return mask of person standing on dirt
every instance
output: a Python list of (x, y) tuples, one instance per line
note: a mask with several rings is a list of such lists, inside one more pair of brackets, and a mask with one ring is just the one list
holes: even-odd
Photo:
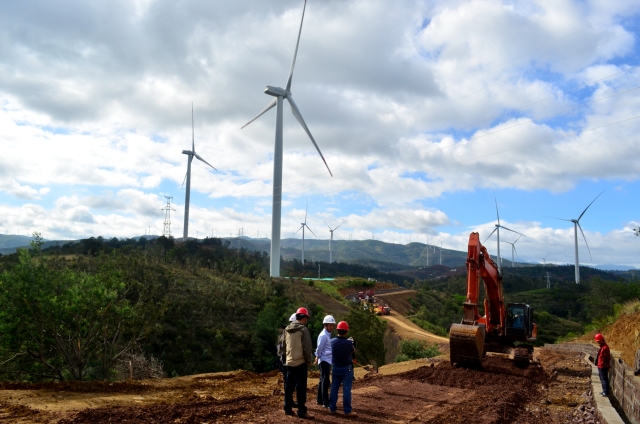
[(318, 337), (317, 342), (317, 348), (315, 353), (316, 359), (314, 363), (319, 365), (320, 373), (320, 379), (317, 392), (317, 404), (329, 409), (329, 404), (330, 400), (329, 395), (329, 391), (331, 384), (330, 378), (332, 361), (331, 338), (331, 334), (334, 328), (336, 322), (333, 316), (327, 315), (323, 320), (323, 324), (324, 328)]
[[(287, 326), (282, 326), (279, 330), (278, 328), (279, 334), (277, 344), (277, 355), (278, 367), (281, 372), (283, 376), (283, 382), (285, 393), (286, 391), (287, 370), (286, 361), (286, 353), (285, 334), (285, 330)], [(289, 323), (296, 321), (296, 315), (294, 312), (289, 319)]]
[(331, 388), (330, 403), (330, 411), (332, 414), (336, 413), (338, 393), (340, 385), (342, 385), (343, 393), (343, 409), (346, 417), (357, 417), (357, 414), (352, 410), (351, 401), (351, 392), (353, 380), (353, 357), (355, 349), (353, 340), (347, 338), (349, 327), (347, 321), (342, 321), (337, 324), (338, 336), (331, 340), (333, 369), (333, 380)]
[(599, 333), (595, 335), (595, 341), (599, 344), (600, 348), (596, 357), (596, 366), (597, 366), (602, 387), (602, 391), (601, 396), (608, 396), (609, 392), (609, 387), (608, 374), (610, 366), (610, 350), (602, 334)]
[(285, 335), (287, 378), (285, 388), (284, 411), (286, 415), (294, 415), (292, 408), (294, 407), (293, 398), (293, 392), (296, 391), (298, 408), (297, 415), (301, 418), (314, 419), (307, 411), (306, 404), (307, 380), (308, 366), (312, 365), (313, 361), (311, 338), (310, 333), (306, 325), (308, 321), (309, 314), (306, 308), (302, 307), (296, 311), (296, 321), (292, 322), (284, 331)]

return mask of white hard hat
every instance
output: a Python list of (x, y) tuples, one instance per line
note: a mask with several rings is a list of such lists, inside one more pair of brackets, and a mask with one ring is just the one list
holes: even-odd
[(326, 315), (323, 320), (323, 324), (334, 324), (336, 323), (334, 317), (330, 315)]
[(296, 315), (295, 313), (291, 315), (289, 319), (289, 322), (293, 322), (296, 321)]

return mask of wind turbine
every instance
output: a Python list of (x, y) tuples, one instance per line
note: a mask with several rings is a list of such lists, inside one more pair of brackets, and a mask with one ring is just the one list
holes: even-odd
[(591, 260), (592, 259), (589, 247), (586, 238), (582, 229), (579, 222), (582, 217), (592, 204), (603, 194), (605, 190), (603, 190), (584, 210), (577, 219), (568, 219), (552, 218), (566, 221), (573, 222), (574, 226), (575, 255), (575, 280), (576, 284), (580, 284), (579, 258), (578, 251), (578, 241), (577, 232), (579, 227), (582, 234), (588, 249)]
[(283, 105), (285, 98), (288, 102), (292, 113), (307, 134), (326, 166), (331, 176), (333, 176), (318, 146), (304, 120), (297, 106), (292, 97), (291, 88), (293, 72), (294, 71), (306, 6), (306, 0), (305, 1), (296, 46), (285, 89), (273, 86), (267, 86), (263, 92), (275, 98), (251, 120), (241, 128), (245, 127), (257, 119), (276, 105), (276, 123), (274, 157), (273, 197), (272, 212), (272, 228), (270, 262), (270, 277), (279, 277), (280, 273), (280, 242), (281, 220), (282, 182), (283, 154)]
[(344, 222), (332, 229), (331, 228), (326, 222), (327, 221), (324, 221), (328, 228), (329, 228), (330, 234), (330, 242), (329, 244), (330, 254), (329, 262), (331, 265), (332, 261), (332, 248), (333, 232), (341, 226)]
[(509, 242), (505, 242), (507, 243), (511, 245), (512, 245), (512, 267), (515, 267), (514, 255), (514, 251), (516, 256), (517, 255), (517, 251), (516, 250), (515, 245), (517, 242), (521, 237), (520, 235), (513, 243)]
[[(190, 200), (191, 169), (191, 164), (194, 157), (208, 165), (215, 170), (218, 170), (203, 159), (203, 158), (196, 153), (195, 148), (194, 126), (193, 109), (193, 102), (192, 105), (192, 150), (183, 150), (182, 153), (188, 156), (188, 163), (187, 172), (185, 176), (186, 184), (185, 209), (184, 215), (183, 238), (184, 242), (188, 240), (189, 206)], [(183, 183), (184, 186), (184, 180)]]
[(301, 227), (296, 231), (296, 235), (301, 229), (302, 231), (302, 265), (304, 266), (305, 261), (304, 256), (304, 252), (305, 252), (304, 248), (305, 236), (305, 226), (310, 231), (317, 237), (313, 232), (308, 226), (306, 222), (308, 205), (307, 204), (307, 208), (305, 211), (305, 219), (303, 223), (301, 223)]
[(546, 265), (546, 257), (548, 257), (548, 256), (550, 253), (550, 252), (546, 254), (548, 255), (544, 255), (546, 256), (542, 258), (543, 260), (543, 264)]
[(497, 224), (495, 224), (495, 228), (485, 241), (489, 238), (495, 233), (497, 232), (497, 259), (498, 271), (501, 275), (501, 266), (500, 245), (500, 231), (499, 233), (500, 227), (504, 229), (523, 236), (524, 234), (518, 232), (510, 229), (501, 225), (499, 219), (499, 215), (497, 201), (494, 197), (494, 199), (496, 206), (497, 220)]

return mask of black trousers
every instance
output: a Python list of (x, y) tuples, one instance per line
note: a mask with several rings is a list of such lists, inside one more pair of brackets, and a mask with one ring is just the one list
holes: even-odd
[(598, 368), (599, 376), (601, 382), (602, 388), (604, 394), (607, 395), (609, 394), (609, 388), (608, 373), (609, 369), (607, 368)]
[(317, 403), (328, 407), (330, 402), (329, 391), (331, 387), (330, 375), (331, 373), (331, 364), (322, 361), (319, 363), (320, 373), (320, 380), (318, 385), (317, 398)]
[(278, 367), (281, 372), (283, 376), (283, 383), (285, 392), (286, 392), (287, 378), (287, 367), (284, 362), (279, 360), (278, 363)]
[(284, 406), (285, 412), (291, 412), (293, 407), (293, 392), (296, 391), (298, 410), (297, 412), (298, 416), (304, 416), (307, 412), (306, 402), (307, 382), (307, 364), (305, 363), (296, 367), (288, 366), (287, 369), (287, 378), (285, 387)]

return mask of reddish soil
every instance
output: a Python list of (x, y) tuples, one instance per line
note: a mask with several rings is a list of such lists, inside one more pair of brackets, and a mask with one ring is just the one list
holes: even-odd
[[(620, 351), (622, 359), (628, 366), (633, 367), (635, 354), (640, 347), (640, 311), (635, 312), (622, 315), (613, 323), (600, 330), (612, 350)], [(587, 343), (593, 343), (595, 332), (586, 335), (578, 339)]]
[[(421, 422), (430, 423), (539, 423), (596, 422), (592, 416), (586, 367), (579, 354), (542, 349), (536, 352), (541, 364), (518, 369), (504, 356), (487, 356), (481, 369), (454, 368), (446, 361), (437, 362), (422, 360), (382, 367), (379, 374), (367, 373), (359, 368), (353, 390), (353, 406), (358, 415), (357, 422), (374, 423), (388, 422), (399, 423)], [(298, 418), (284, 416), (282, 409), (282, 384), (276, 374), (260, 375), (236, 371), (216, 378), (216, 374), (136, 383), (98, 384), (75, 383), (64, 387), (64, 394), (73, 391), (85, 401), (95, 401), (94, 407), (75, 403), (53, 409), (54, 401), (44, 406), (35, 401), (60, 396), (62, 386), (4, 385), (0, 390), (0, 418), (20, 423), (55, 422), (62, 424), (80, 423), (262, 423), (303, 422)], [(308, 404), (310, 413), (321, 423), (345, 423), (355, 421), (341, 414), (341, 400), (338, 404), (339, 413), (334, 415), (314, 404), (317, 375), (309, 378)], [(117, 404), (97, 406), (99, 397), (121, 393)]]

